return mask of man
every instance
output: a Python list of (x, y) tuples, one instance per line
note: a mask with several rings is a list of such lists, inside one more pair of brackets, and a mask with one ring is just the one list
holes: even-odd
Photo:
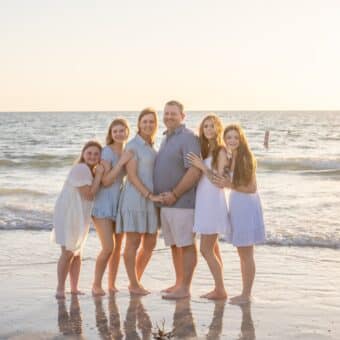
[(166, 245), (171, 246), (172, 255), (176, 278), (175, 284), (163, 291), (166, 293), (162, 298), (169, 299), (178, 299), (190, 296), (190, 289), (193, 273), (197, 263), (197, 252), (193, 233), (194, 215), (195, 193), (195, 187), (201, 175), (200, 170), (190, 166), (186, 158), (187, 155), (190, 151), (200, 156), (200, 147), (198, 139), (191, 130), (187, 129), (183, 123), (185, 117), (183, 105), (177, 101), (170, 101), (165, 105), (164, 114), (164, 123), (167, 129), (164, 134), (165, 138), (162, 143), (158, 154), (156, 158), (154, 172), (154, 193), (163, 195), (163, 203), (161, 209), (161, 222), (164, 239)]

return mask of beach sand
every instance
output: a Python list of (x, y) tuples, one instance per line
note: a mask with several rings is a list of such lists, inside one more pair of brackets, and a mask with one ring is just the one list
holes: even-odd
[[(150, 339), (157, 323), (161, 326), (164, 320), (165, 331), (174, 331), (175, 337), (182, 339), (319, 339), (340, 339), (340, 295), (338, 290), (340, 279), (340, 250), (321, 248), (258, 246), (256, 250), (257, 275), (254, 287), (254, 298), (251, 304), (243, 307), (235, 306), (222, 302), (213, 302), (198, 297), (212, 288), (213, 282), (207, 266), (201, 256), (194, 276), (191, 299), (176, 301), (162, 300), (160, 290), (173, 283), (174, 278), (169, 250), (165, 248), (161, 238), (143, 278), (143, 285), (151, 290), (152, 294), (139, 298), (131, 298), (127, 290), (127, 279), (122, 260), (117, 283), (120, 291), (113, 297), (94, 298), (90, 295), (96, 254), (99, 246), (95, 233), (91, 231), (84, 253), (84, 259), (80, 282), (80, 288), (86, 293), (78, 298), (68, 294), (65, 301), (57, 301), (54, 297), (56, 282), (56, 264), (59, 254), (58, 247), (49, 243), (49, 231), (2, 231), (0, 241), (0, 280), (1, 284), (0, 297), (0, 339)], [(224, 264), (225, 283), (230, 297), (240, 292), (241, 285), (238, 259), (234, 247), (221, 242), (221, 247)]]

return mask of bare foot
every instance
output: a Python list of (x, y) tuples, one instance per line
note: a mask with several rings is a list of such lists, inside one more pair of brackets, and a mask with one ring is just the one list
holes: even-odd
[(174, 285), (169, 287), (162, 290), (161, 289), (161, 293), (170, 293), (177, 289), (178, 288), (180, 287), (176, 285), (176, 284)]
[(93, 285), (92, 290), (92, 295), (96, 297), (97, 296), (103, 296), (105, 295), (105, 291), (100, 287), (94, 287)]
[(85, 293), (77, 289), (78, 290), (71, 290), (71, 294), (74, 295), (85, 295)]
[(238, 295), (240, 296), (236, 296), (230, 299), (229, 303), (231, 304), (240, 305), (246, 304), (250, 302), (251, 300), (250, 296), (244, 295)]
[(62, 290), (57, 290), (55, 296), (56, 299), (65, 299), (65, 292)]
[(163, 295), (162, 296), (163, 299), (174, 300), (186, 298), (190, 297), (190, 292), (188, 289), (182, 288), (180, 287), (167, 294)]
[(114, 286), (113, 287), (109, 287), (108, 290), (110, 295), (112, 295), (116, 294), (119, 290)]
[(147, 290), (142, 286), (133, 287), (129, 286), (128, 288), (130, 292), (131, 295), (146, 295), (150, 294), (150, 291)]
[(205, 298), (210, 294), (214, 292), (216, 290), (213, 290), (209, 292), (204, 294), (200, 295), (200, 298)]
[(205, 293), (203, 297), (212, 300), (218, 300), (227, 299), (227, 294), (225, 290), (217, 291), (219, 290), (214, 290), (210, 292), (206, 294)]

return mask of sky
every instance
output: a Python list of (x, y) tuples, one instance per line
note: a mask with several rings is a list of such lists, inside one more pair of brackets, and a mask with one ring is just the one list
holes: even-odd
[(0, 0), (0, 111), (123, 110), (139, 110), (149, 105), (161, 110), (167, 100), (174, 99), (182, 101), (188, 110), (340, 110), (340, 0), (234, 0), (133, 0), (110, 1), (68, 0)]

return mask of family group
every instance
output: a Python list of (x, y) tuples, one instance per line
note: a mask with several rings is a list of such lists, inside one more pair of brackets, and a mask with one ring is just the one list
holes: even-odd
[(158, 115), (156, 109), (146, 108), (139, 114), (136, 135), (128, 141), (130, 132), (129, 123), (123, 118), (115, 118), (109, 126), (104, 147), (96, 141), (89, 141), (84, 145), (79, 159), (69, 173), (55, 206), (52, 235), (55, 242), (61, 246), (61, 253), (57, 267), (58, 280), (56, 298), (65, 299), (65, 281), (69, 274), (71, 294), (79, 294), (78, 285), (81, 266), (81, 255), (89, 230), (91, 218), (102, 246), (96, 260), (92, 290), (94, 296), (105, 295), (102, 283), (104, 272), (108, 267), (108, 292), (117, 293), (116, 280), (121, 254), (122, 242), (125, 237), (123, 257), (129, 282), (130, 294), (145, 295), (150, 293), (141, 283), (143, 274), (155, 248), (159, 230), (161, 228), (165, 244), (171, 248), (175, 279), (174, 284), (161, 292), (164, 299), (178, 299), (190, 296), (190, 288), (197, 261), (196, 234), (200, 234), (200, 252), (206, 261), (215, 283), (214, 289), (204, 294), (201, 298), (214, 299), (228, 299), (223, 276), (223, 261), (218, 240), (221, 234), (238, 250), (243, 288), (241, 294), (230, 299), (230, 303), (243, 304), (250, 301), (255, 272), (254, 245), (265, 242), (265, 231), (262, 209), (256, 181), (256, 161), (243, 130), (238, 124), (231, 124), (224, 127), (219, 117), (213, 113), (205, 116), (200, 124), (198, 135), (186, 127), (184, 107), (180, 102), (173, 100), (166, 103), (163, 114), (163, 120), (166, 128), (159, 150), (155, 150), (155, 140), (158, 129)]

